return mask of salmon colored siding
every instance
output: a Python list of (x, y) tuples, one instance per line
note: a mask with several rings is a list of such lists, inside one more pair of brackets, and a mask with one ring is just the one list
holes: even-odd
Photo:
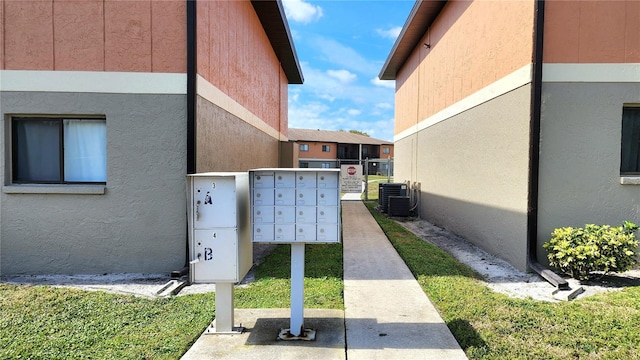
[(282, 69), (250, 1), (208, 1), (198, 2), (197, 12), (198, 64), (198, 74), (246, 108), (274, 129), (283, 131), (281, 115), (286, 104), (285, 88), (288, 83), (286, 78), (282, 74)]
[(544, 44), (543, 61), (549, 63), (635, 63), (640, 62), (640, 7), (640, 2), (636, 0), (618, 1), (563, 1), (554, 0), (546, 2), (545, 9)]
[[(299, 151), (299, 157), (302, 159), (331, 159), (335, 160), (337, 157), (337, 144), (333, 143), (306, 142), (305, 142), (299, 142), (298, 145), (307, 144), (309, 145), (309, 151)], [(330, 147), (329, 152), (322, 152), (322, 145), (327, 145)]]
[(1, 17), (3, 24), (1, 37), (3, 52), (0, 63), (2, 69), (17, 70), (54, 70), (186, 73), (186, 4), (181, 0), (152, 1), (148, 0), (122, 1), (110, 0), (58, 1), (47, 0), (35, 1), (6, 1), (2, 2)]
[[(396, 123), (395, 130), (396, 134), (408, 128), (489, 85), (501, 78), (532, 62), (534, 7), (534, 1), (476, 1), (449, 1), (422, 39), (414, 52), (397, 75), (396, 110)], [(430, 44), (430, 48), (425, 48), (424, 43)]]
[(283, 70), (280, 70), (280, 124), (279, 129), (281, 134), (288, 137), (288, 80)]
[(5, 69), (26, 70), (26, 69), (49, 70), (54, 70), (53, 51), (53, 40), (52, 36), (53, 22), (52, 11), (53, 7), (52, 0), (44, 1), (4, 1), (3, 27), (4, 29)]

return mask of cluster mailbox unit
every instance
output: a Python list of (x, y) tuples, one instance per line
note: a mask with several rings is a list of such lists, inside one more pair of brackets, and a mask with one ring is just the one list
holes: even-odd
[(248, 172), (212, 172), (188, 175), (188, 213), (189, 235), (190, 279), (191, 283), (216, 283), (216, 321), (207, 331), (211, 333), (235, 333), (242, 330), (233, 327), (233, 285), (243, 279), (253, 264), (253, 246), (250, 238)]
[(291, 244), (291, 329), (282, 329), (279, 338), (287, 340), (315, 340), (315, 330), (304, 328), (303, 319), (304, 250), (307, 243), (338, 243), (341, 238), (340, 193), (340, 169), (309, 169), (271, 168), (251, 170), (247, 172), (213, 172), (188, 175), (188, 207), (190, 278), (191, 283), (216, 283), (216, 319), (206, 331), (212, 334), (230, 334), (242, 332), (242, 328), (233, 326), (234, 307), (233, 302), (234, 284), (241, 281), (253, 265), (253, 242), (264, 243)]
[(340, 169), (312, 169), (268, 168), (249, 170), (251, 214), (251, 237), (253, 242), (266, 243), (291, 244), (291, 322), (290, 329), (283, 329), (278, 337), (287, 340), (293, 339), (314, 340), (315, 330), (304, 328), (303, 319), (304, 248), (305, 244), (328, 243), (337, 243), (341, 240), (340, 191)]
[(252, 211), (252, 238), (254, 242), (281, 243), (335, 243), (340, 241), (339, 182), (339, 170), (321, 169), (259, 169), (250, 171)]

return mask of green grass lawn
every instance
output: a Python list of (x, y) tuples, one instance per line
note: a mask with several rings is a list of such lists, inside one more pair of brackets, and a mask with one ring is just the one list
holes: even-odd
[[(629, 287), (617, 292), (604, 293), (570, 302), (554, 303), (514, 299), (492, 291), (480, 281), (479, 275), (444, 252), (414, 235), (395, 222), (382, 216), (373, 209), (376, 203), (367, 203), (370, 209), (435, 306), (470, 359), (640, 359), (640, 287)], [(200, 294), (153, 300), (125, 295), (41, 286), (20, 286), (0, 284), (0, 359), (32, 358), (37, 359), (65, 359), (84, 358), (107, 359), (177, 359), (188, 349), (215, 316), (215, 294)], [(342, 245), (306, 246), (305, 307), (342, 309)], [(241, 308), (289, 307), (290, 285), (290, 247), (281, 244), (256, 268), (256, 281), (248, 286), (236, 289), (235, 306)]]
[[(176, 359), (186, 352), (213, 319), (215, 315), (215, 294), (198, 294), (151, 300), (145, 298), (101, 292), (90, 292), (73, 289), (44, 286), (21, 286), (0, 284), (0, 359)], [(305, 307), (342, 309), (342, 244), (306, 246), (305, 263)], [(235, 306), (239, 308), (266, 308), (277, 307), (288, 308), (290, 304), (290, 249), (288, 245), (280, 245), (266, 258), (256, 272), (256, 281), (247, 287), (236, 289)]]
[(408, 231), (394, 221), (386, 218), (375, 210), (375, 203), (367, 203), (368, 207), (439, 312), (470, 359), (640, 359), (640, 287), (629, 287), (617, 292), (605, 293), (570, 302), (556, 303), (514, 299), (494, 292), (481, 282), (477, 274), (438, 248), (424, 241)]

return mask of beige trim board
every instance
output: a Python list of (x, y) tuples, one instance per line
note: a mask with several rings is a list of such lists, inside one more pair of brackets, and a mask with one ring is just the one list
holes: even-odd
[(113, 72), (79, 71), (2, 70), (0, 71), (0, 91), (33, 92), (60, 92), (83, 93), (111, 93), (134, 94), (177, 94), (182, 95), (187, 93), (186, 85), (187, 77), (185, 73), (159, 73), (137, 72)]
[(199, 75), (197, 75), (197, 94), (208, 101), (244, 121), (272, 137), (281, 141), (288, 141), (287, 137), (265, 123), (261, 119), (218, 88)]
[(527, 64), (521, 68), (489, 85), (431, 116), (421, 121), (417, 124), (393, 136), (395, 142), (457, 115), (472, 108), (492, 100), (509, 92), (527, 84), (532, 82), (532, 64)]
[(618, 83), (633, 83), (640, 82), (640, 63), (588, 63), (584, 64), (570, 63), (547, 63), (543, 65), (542, 82), (575, 82)]

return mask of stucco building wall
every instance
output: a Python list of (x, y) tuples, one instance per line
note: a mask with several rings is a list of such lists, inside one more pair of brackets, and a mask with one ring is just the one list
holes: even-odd
[(530, 85), (526, 85), (425, 129), (396, 142), (396, 150), (402, 154), (395, 162), (395, 181), (406, 181), (411, 177), (420, 183), (420, 217), (453, 231), (481, 247), (507, 260), (520, 269), (526, 269), (526, 233), (529, 120)]
[[(185, 192), (186, 156), (186, 95), (159, 95), (83, 93), (4, 92), (0, 94), (2, 128), (7, 131), (10, 114), (105, 115), (107, 127), (107, 179), (104, 194), (96, 195), (65, 193), (61, 194), (45, 193), (14, 193), (5, 186), (1, 194), (1, 273), (6, 274), (53, 274), (102, 273), (106, 272), (163, 273), (182, 268), (185, 262), (186, 202)], [(5, 174), (5, 184), (9, 174)]]
[(394, 181), (410, 181), (420, 188), (420, 216), (462, 236), (524, 270), (527, 265), (527, 220), (529, 139), (534, 1), (500, 2), (472, 1), (449, 1), (398, 72), (396, 79), (396, 108)]
[(449, 1), (432, 25), (424, 35), (413, 53), (398, 73), (396, 80), (396, 112), (395, 135), (399, 134), (420, 122), (521, 68), (532, 62), (533, 23), (534, 1)]
[(197, 3), (197, 56), (198, 92), (196, 119), (196, 171), (244, 171), (256, 167), (278, 167), (280, 160), (279, 151), (281, 139), (286, 141), (287, 127), (288, 80), (284, 74), (275, 53), (250, 1), (228, 1), (218, 2), (202, 1)]
[(550, 235), (554, 228), (568, 226), (581, 227), (588, 223), (617, 225), (626, 220), (640, 222), (640, 185), (621, 185), (620, 172), (622, 108), (625, 103), (640, 104), (640, 83), (584, 83), (548, 82), (543, 85), (543, 96), (541, 126), (538, 240), (539, 246), (550, 239)]
[(3, 51), (0, 55), (0, 69), (26, 70), (130, 71), (137, 72), (186, 72), (186, 1), (178, 0), (155, 1), (149, 0), (123, 1), (107, 0), (62, 1), (43, 0), (39, 1), (0, 1), (3, 25), (0, 29), (0, 40), (4, 40)]

